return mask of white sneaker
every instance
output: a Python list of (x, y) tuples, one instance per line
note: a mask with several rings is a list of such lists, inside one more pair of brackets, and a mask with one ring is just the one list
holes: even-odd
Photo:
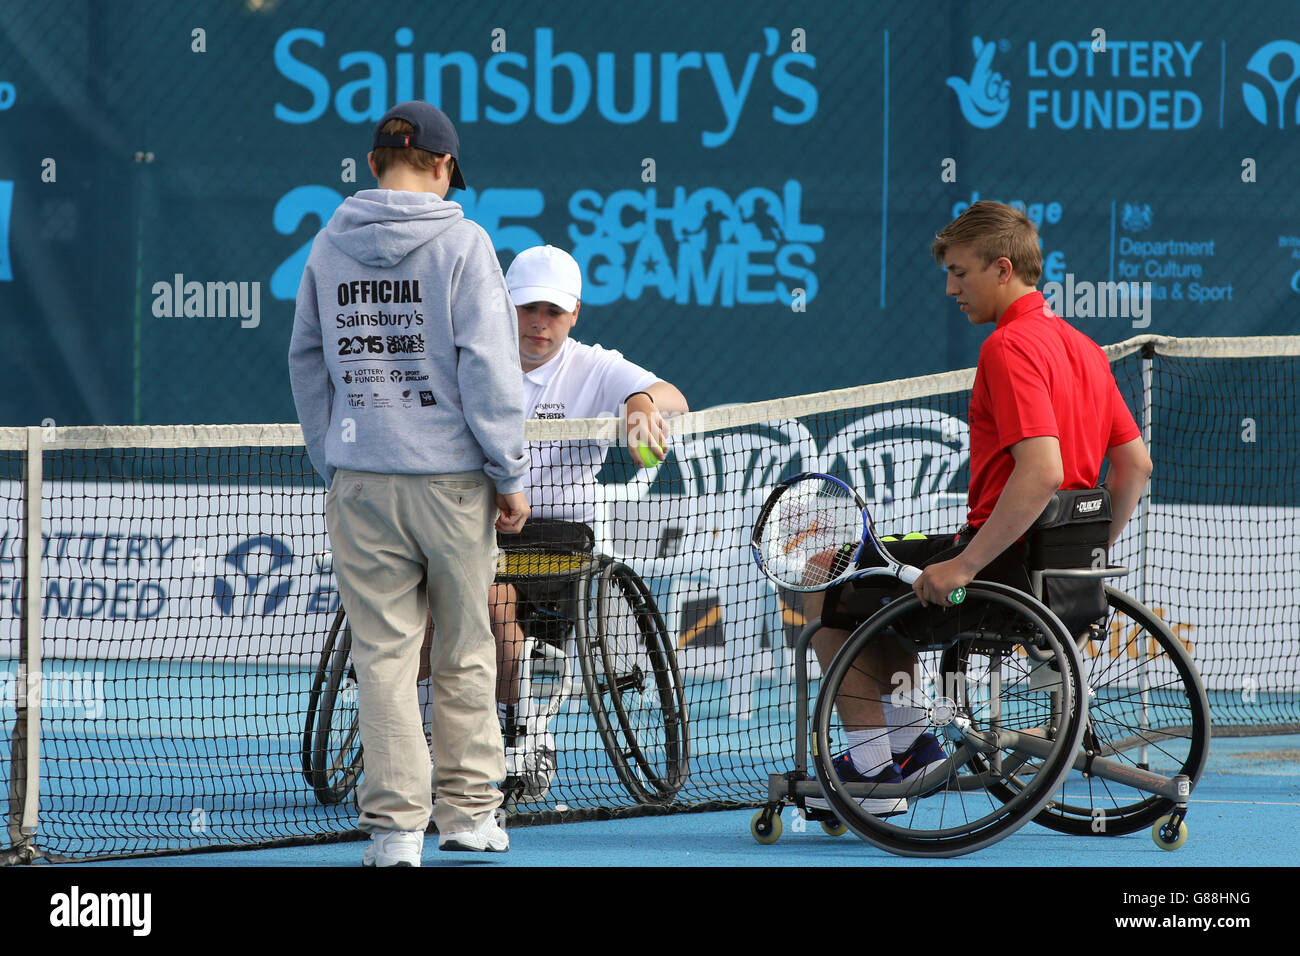
[(549, 732), (530, 739), (534, 746), (506, 747), (505, 752), (507, 774), (503, 790), (513, 792), (520, 803), (535, 803), (545, 799), (557, 771), (557, 761), (553, 737)]
[(549, 788), (557, 771), (557, 761), (554, 749), (543, 744), (525, 755), (523, 762), (524, 767), (523, 780), (525, 788), (525, 796), (529, 802), (538, 802), (544, 800), (549, 792)]
[(439, 835), (439, 849), (448, 851), (505, 852), (509, 850), (509, 836), (498, 824), (495, 814), (489, 814), (475, 829), (460, 831)]
[(423, 831), (411, 831), (392, 830), (373, 832), (363, 855), (363, 867), (386, 867), (395, 866), (420, 867), (424, 837)]

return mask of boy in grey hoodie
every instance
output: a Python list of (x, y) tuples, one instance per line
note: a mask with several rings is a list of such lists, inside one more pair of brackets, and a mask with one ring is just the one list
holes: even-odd
[[(494, 700), (495, 652), (486, 606), (497, 551), (493, 529), (517, 533), (527, 516), (521, 375), (514, 309), (488, 235), (444, 197), (450, 188), (464, 188), (457, 135), (448, 117), (430, 104), (417, 101), (397, 105), (379, 121), (369, 162), (380, 188), (360, 191), (342, 204), (314, 242), (300, 285), (289, 358), (291, 384), (308, 454), (329, 488), (326, 509), (338, 587), (351, 624), (367, 773), (358, 791), (360, 828), (372, 833), (363, 864), (420, 866), (424, 831), (433, 813), (441, 849), (505, 851), (510, 841), (494, 818), (505, 768)], [(437, 803), (430, 801), (430, 760), (417, 706), (416, 681), (428, 608), (436, 625), (430, 660), (434, 681), (432, 743)]]

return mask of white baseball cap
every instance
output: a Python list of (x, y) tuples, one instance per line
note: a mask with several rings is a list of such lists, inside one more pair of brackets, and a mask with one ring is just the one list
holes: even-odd
[(580, 268), (572, 256), (557, 247), (547, 245), (531, 247), (519, 253), (508, 268), (505, 277), (510, 294), (515, 305), (522, 306), (541, 301), (553, 303), (567, 312), (573, 312), (581, 296), (582, 284)]

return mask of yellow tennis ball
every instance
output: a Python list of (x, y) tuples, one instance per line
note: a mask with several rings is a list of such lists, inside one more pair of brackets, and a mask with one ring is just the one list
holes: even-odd
[(636, 447), (636, 452), (641, 462), (647, 467), (652, 467), (658, 464), (661, 459), (647, 444), (639, 442)]
[(902, 540), (924, 540), (927, 536), (921, 533), (908, 533), (904, 535)]

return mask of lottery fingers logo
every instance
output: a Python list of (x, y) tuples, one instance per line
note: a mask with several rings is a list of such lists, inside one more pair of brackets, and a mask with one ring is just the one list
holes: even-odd
[(998, 125), (1006, 116), (1010, 103), (1010, 82), (993, 69), (993, 60), (997, 50), (994, 41), (983, 42), (979, 36), (971, 38), (975, 61), (969, 80), (956, 76), (948, 77), (946, 83), (955, 91), (964, 118), (976, 128), (987, 129)]

